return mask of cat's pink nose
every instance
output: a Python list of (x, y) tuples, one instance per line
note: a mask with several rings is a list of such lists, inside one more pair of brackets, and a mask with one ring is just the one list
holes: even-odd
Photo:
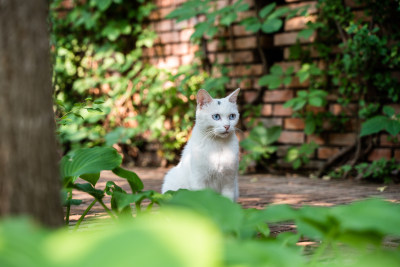
[(230, 126), (229, 125), (225, 125), (224, 127), (226, 130), (227, 132), (229, 130)]

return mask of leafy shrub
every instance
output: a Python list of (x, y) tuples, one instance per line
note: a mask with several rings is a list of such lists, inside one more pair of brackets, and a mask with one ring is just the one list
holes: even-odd
[[(77, 223), (75, 228), (78, 228), (84, 218), (96, 202), (100, 203), (105, 210), (111, 217), (120, 216), (131, 216), (132, 212), (130, 204), (134, 203), (136, 208), (136, 212), (141, 212), (141, 204), (144, 199), (149, 199), (150, 203), (148, 208), (150, 209), (154, 203), (159, 203), (160, 198), (160, 194), (153, 191), (143, 191), (143, 184), (139, 177), (133, 172), (121, 168), (122, 158), (115, 149), (108, 147), (95, 147), (91, 148), (83, 148), (72, 151), (63, 157), (61, 161), (61, 174), (63, 185), (64, 204), (67, 208), (66, 219), (66, 224), (69, 224), (70, 205), (81, 205), (81, 201), (72, 199), (72, 190), (75, 189), (91, 195), (94, 199), (88, 207), (83, 213)], [(108, 181), (103, 191), (95, 187), (100, 177), (100, 172), (104, 170), (112, 170), (112, 172), (121, 178), (126, 179), (131, 189), (131, 193), (128, 193), (112, 181)], [(104, 204), (103, 199), (107, 195), (111, 196), (111, 210)], [(89, 183), (77, 183), (78, 177)]]
[[(305, 207), (294, 209), (287, 205), (272, 205), (263, 210), (243, 209), (237, 204), (211, 191), (201, 191), (195, 192), (181, 190), (177, 192), (154, 213), (148, 213), (133, 220), (116, 223), (104, 223), (97, 229), (93, 227), (76, 233), (64, 230), (46, 231), (35, 226), (27, 220), (8, 219), (0, 223), (0, 236), (2, 243), (0, 247), (0, 265), (5, 266), (47, 266), (128, 265), (133, 263), (143, 266), (337, 266), (397, 266), (400, 258), (399, 250), (388, 248), (382, 245), (386, 237), (399, 238), (400, 210), (399, 204), (373, 199), (342, 206), (330, 207)], [(296, 233), (287, 232), (272, 236), (269, 232), (268, 224), (288, 221), (294, 222), (296, 226)], [(305, 249), (295, 244), (301, 239), (315, 242), (316, 246)]]
[(294, 169), (298, 169), (299, 168), (303, 165), (307, 164), (314, 153), (318, 146), (315, 142), (311, 141), (313, 142), (303, 144), (299, 147), (292, 147), (287, 151), (286, 158), (285, 158), (287, 162), (292, 163)]
[(240, 170), (245, 171), (252, 163), (257, 162), (261, 162), (270, 158), (271, 155), (276, 152), (277, 148), (278, 147), (271, 145), (279, 139), (282, 130), (280, 126), (276, 126), (269, 128), (265, 128), (263, 125), (259, 125), (253, 128), (252, 128), (248, 136), (240, 142), (240, 145), (246, 152), (242, 157), (240, 164)]

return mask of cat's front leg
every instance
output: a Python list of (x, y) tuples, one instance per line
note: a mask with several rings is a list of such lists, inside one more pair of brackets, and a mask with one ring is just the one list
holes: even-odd
[(224, 184), (221, 189), (221, 194), (226, 197), (230, 199), (235, 202), (237, 201), (239, 194), (238, 181), (237, 174), (234, 179), (228, 183)]

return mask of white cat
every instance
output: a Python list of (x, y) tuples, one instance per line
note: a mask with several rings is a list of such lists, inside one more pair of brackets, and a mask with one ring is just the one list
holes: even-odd
[(207, 188), (210, 188), (235, 201), (237, 200), (239, 194), (238, 185), (239, 146), (237, 137), (235, 133), (235, 127), (239, 119), (239, 115), (236, 103), (238, 94), (240, 90), (239, 88), (226, 97), (221, 99), (213, 99), (206, 90), (200, 89), (197, 94), (196, 122), (192, 132), (192, 136), (184, 148), (180, 162), (166, 174), (162, 188), (162, 193), (171, 190), (175, 191), (179, 189), (199, 190)]

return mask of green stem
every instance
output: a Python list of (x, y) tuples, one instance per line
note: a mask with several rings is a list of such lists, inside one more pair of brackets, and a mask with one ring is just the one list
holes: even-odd
[(321, 246), (317, 249), (312, 258), (309, 266), (317, 266), (317, 262), (324, 253), (328, 247), (331, 243), (333, 235), (332, 231), (331, 233), (329, 233), (326, 239), (322, 241), (322, 242)]
[(147, 206), (146, 211), (150, 211), (154, 203), (155, 202), (152, 202)]
[(83, 213), (77, 222), (74, 228), (74, 232), (75, 231), (79, 228), (79, 226), (83, 220), (84, 218), (93, 206), (97, 201), (97, 199), (94, 199), (92, 202)]
[(69, 223), (70, 212), (71, 204), (72, 196), (72, 192), (71, 190), (68, 194), (67, 203), (66, 218), (66, 224), (68, 227)]
[(97, 200), (102, 206), (109, 215), (111, 218), (115, 219), (115, 217), (111, 210), (107, 207), (101, 199), (97, 199)]
[(135, 206), (136, 208), (137, 214), (141, 213), (141, 203), (139, 202), (135, 202)]

